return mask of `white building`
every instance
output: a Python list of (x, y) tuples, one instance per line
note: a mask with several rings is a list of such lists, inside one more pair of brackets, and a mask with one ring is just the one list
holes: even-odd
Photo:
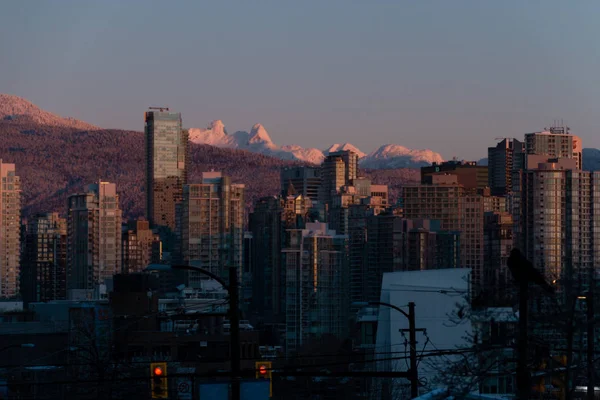
[[(468, 310), (467, 296), (469, 289), (470, 269), (442, 269), (432, 270), (384, 273), (380, 301), (400, 307), (408, 313), (408, 302), (415, 302), (415, 316), (416, 328), (425, 330), (417, 332), (418, 377), (427, 383), (428, 388), (423, 388), (423, 394), (428, 390), (446, 386), (438, 380), (438, 376), (443, 367), (463, 356), (457, 355), (431, 356), (442, 351), (451, 351), (466, 349), (472, 345), (469, 339), (472, 335), (472, 327), (466, 311), (467, 318), (460, 319), (461, 309)], [(397, 311), (388, 307), (380, 306), (379, 311), (375, 351), (378, 371), (407, 371), (410, 360), (402, 358), (408, 356), (409, 320)], [(396, 379), (391, 385), (395, 387), (409, 386), (409, 382), (404, 379)]]

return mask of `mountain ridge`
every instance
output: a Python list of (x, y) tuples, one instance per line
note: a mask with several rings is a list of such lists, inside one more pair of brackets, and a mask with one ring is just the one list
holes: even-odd
[(304, 148), (296, 144), (278, 146), (274, 142), (264, 126), (256, 123), (249, 132), (239, 131), (229, 135), (222, 120), (213, 120), (206, 129), (198, 128), (189, 128), (190, 141), (197, 144), (205, 144), (225, 148), (235, 148), (273, 156), (286, 160), (293, 160), (315, 164), (320, 164), (329, 153), (344, 150), (351, 150), (358, 154), (360, 164), (366, 168), (381, 169), (391, 169), (401, 167), (419, 167), (443, 161), (442, 155), (429, 149), (418, 150), (410, 149), (400, 145), (392, 144), (383, 145), (373, 152), (366, 154), (350, 143), (334, 144), (323, 150), (312, 148)]
[(101, 128), (73, 118), (65, 118), (44, 110), (25, 99), (14, 95), (0, 93), (0, 120), (19, 120), (24, 121), (28, 120), (37, 124), (49, 126), (61, 126), (87, 130), (96, 130)]
[[(135, 218), (143, 215), (145, 177), (144, 172), (144, 136), (143, 132), (112, 129), (102, 129), (81, 121), (60, 117), (38, 108), (17, 97), (3, 97), (0, 107), (0, 158), (3, 162), (16, 164), (16, 172), (21, 181), (22, 195), (21, 207), (23, 218), (37, 212), (58, 212), (65, 216), (67, 196), (83, 191), (85, 185), (95, 182), (101, 179), (116, 183), (120, 198), (119, 202), (126, 218)], [(260, 154), (251, 151), (190, 143), (190, 183), (199, 182), (203, 171), (218, 170), (231, 177), (233, 182), (246, 184), (246, 205), (250, 208), (259, 197), (276, 195), (280, 192), (279, 172), (282, 167), (308, 164)], [(390, 199), (395, 199), (403, 183), (419, 181), (419, 171), (412, 169), (397, 169), (376, 171), (362, 170), (361, 175), (372, 178), (375, 182), (390, 185)], [(260, 126), (255, 126), (254, 143), (269, 141)], [(215, 130), (224, 129), (215, 124)]]

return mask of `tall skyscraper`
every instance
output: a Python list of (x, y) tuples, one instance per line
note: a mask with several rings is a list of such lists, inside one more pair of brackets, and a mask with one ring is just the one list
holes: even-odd
[(123, 232), (122, 239), (122, 273), (134, 273), (141, 272), (149, 263), (156, 263), (160, 261), (161, 250), (162, 246), (159, 236), (152, 231), (149, 226), (149, 222), (145, 220), (132, 220), (127, 225), (127, 229)]
[(122, 270), (121, 245), (121, 236), (122, 212), (119, 206), (119, 197), (117, 193), (116, 184), (102, 181), (88, 185), (84, 193), (74, 194), (68, 197), (67, 269), (67, 290), (93, 291)]
[(518, 245), (533, 265), (545, 274), (547, 280), (568, 283), (573, 289), (586, 290), (589, 284), (592, 270), (600, 264), (600, 197), (600, 172), (590, 172), (578, 170), (574, 159), (547, 159), (539, 163), (539, 157), (528, 157), (529, 169), (523, 172), (523, 177), (519, 218), (520, 232)]
[(484, 270), (483, 279), (486, 295), (486, 304), (493, 306), (510, 306), (512, 300), (509, 295), (515, 291), (510, 290), (515, 286), (507, 266), (507, 261), (513, 246), (513, 222), (511, 213), (504, 211), (489, 211), (484, 214)]
[(505, 138), (494, 147), (488, 147), (488, 168), (489, 186), (491, 190), (491, 194), (495, 196), (504, 196), (512, 192), (512, 173), (515, 166), (515, 160), (519, 160), (523, 155), (525, 151), (524, 142), (515, 139)]
[[(570, 134), (570, 128), (565, 126), (554, 126), (541, 132), (529, 133), (525, 134), (525, 153), (529, 155), (542, 155), (551, 158), (570, 158), (575, 160), (577, 169), (582, 169), (582, 143), (580, 137)], [(537, 165), (525, 165), (526, 168), (537, 168)]]
[(311, 200), (299, 194), (282, 197), (265, 197), (258, 200), (255, 204), (249, 219), (249, 226), (253, 236), (253, 299), (253, 308), (268, 322), (285, 322), (285, 311), (283, 307), (285, 300), (285, 271), (282, 267), (282, 256), (281, 249), (286, 247), (286, 231), (290, 229), (304, 229), (305, 225), (309, 218), (309, 212), (312, 205)]
[(175, 205), (181, 201), (183, 187), (187, 182), (189, 157), (188, 131), (182, 129), (181, 113), (169, 112), (168, 108), (162, 109), (147, 111), (145, 115), (146, 180), (146, 216), (152, 226), (165, 227), (175, 230)]
[(288, 231), (288, 247), (283, 249), (283, 261), (286, 272), (285, 276), (286, 354), (292, 355), (304, 346), (320, 339), (324, 334), (333, 335), (341, 339), (347, 336), (349, 308), (347, 260), (347, 237), (329, 229), (325, 223), (307, 223), (305, 229)]
[(0, 175), (1, 179), (0, 194), (0, 298), (11, 298), (19, 294), (20, 253), (21, 247), (21, 231), (20, 218), (21, 214), (20, 191), (20, 180), (16, 173), (15, 164), (3, 163), (0, 158)]
[(58, 213), (39, 213), (29, 218), (26, 228), (21, 274), (21, 289), (24, 301), (29, 302), (42, 302), (66, 299), (66, 265), (67, 243), (67, 223), (66, 219), (59, 217)]
[(357, 178), (358, 170), (358, 155), (352, 151), (346, 150), (331, 153), (326, 157), (321, 166), (321, 187), (319, 201), (325, 204), (329, 204), (333, 195), (339, 191), (343, 185), (351, 185), (353, 180)]
[[(179, 230), (181, 239), (181, 255), (183, 263), (199, 266), (225, 278), (228, 274), (228, 266), (238, 267), (241, 275), (243, 259), (242, 247), (243, 243), (245, 202), (244, 194), (245, 188), (243, 184), (232, 184), (230, 177), (224, 176), (219, 172), (203, 172), (202, 177), (202, 183), (184, 186)], [(188, 283), (192, 286), (200, 285), (199, 280), (206, 278), (191, 271), (188, 275)]]

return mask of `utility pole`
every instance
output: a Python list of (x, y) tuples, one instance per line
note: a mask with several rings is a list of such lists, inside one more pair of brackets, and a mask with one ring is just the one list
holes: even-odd
[(527, 368), (528, 342), (528, 281), (523, 281), (519, 282), (519, 326), (518, 349), (517, 379), (518, 400), (529, 400), (530, 388), (529, 372)]
[(419, 396), (418, 389), (419, 384), (417, 364), (417, 353), (416, 346), (417, 348), (416, 334), (415, 311), (415, 303), (410, 301), (408, 305), (409, 309), (409, 328), (410, 362), (411, 384), (411, 398), (415, 398)]
[(239, 318), (239, 291), (237, 274), (239, 270), (235, 267), (230, 265), (229, 270), (230, 322), (230, 337), (231, 359), (232, 387), (232, 400), (239, 400), (241, 395), (240, 390), (240, 351), (239, 328), (240, 319)]
[(595, 395), (594, 372), (594, 341), (595, 337), (594, 333), (594, 302), (595, 280), (592, 276), (590, 284), (590, 290), (586, 297), (587, 313), (587, 380), (588, 378), (587, 397), (588, 400), (594, 400)]
[(400, 310), (407, 318), (409, 323), (409, 329), (400, 329), (401, 332), (409, 331), (409, 345), (410, 349), (409, 356), (410, 362), (409, 379), (411, 383), (411, 398), (415, 398), (419, 396), (419, 383), (417, 363), (417, 348), (416, 331), (424, 331), (424, 329), (416, 329), (415, 312), (415, 302), (408, 302), (409, 313), (406, 313)]

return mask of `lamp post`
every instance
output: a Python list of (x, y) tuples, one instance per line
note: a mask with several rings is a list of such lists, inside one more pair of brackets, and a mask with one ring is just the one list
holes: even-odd
[(409, 313), (392, 304), (383, 302), (355, 302), (351, 305), (360, 307), (361, 306), (377, 305), (389, 307), (399, 312), (408, 319), (409, 327), (408, 332), (409, 330), (410, 364), (410, 368), (411, 394), (411, 398), (415, 398), (419, 396), (418, 389), (419, 382), (418, 381), (417, 356), (416, 328), (415, 317), (415, 302), (408, 302)]
[(239, 289), (238, 285), (237, 268), (232, 266), (229, 267), (229, 282), (228, 284), (220, 277), (200, 267), (189, 265), (185, 265), (149, 264), (145, 271), (187, 270), (201, 273), (215, 280), (222, 285), (229, 295), (230, 327), (231, 368), (232, 382), (232, 400), (239, 400), (241, 395), (240, 390), (240, 354), (239, 331)]

